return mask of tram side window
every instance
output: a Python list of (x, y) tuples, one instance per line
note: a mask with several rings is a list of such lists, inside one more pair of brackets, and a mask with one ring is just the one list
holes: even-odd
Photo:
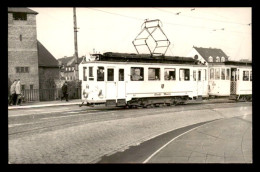
[(215, 70), (215, 80), (219, 80), (220, 78), (220, 69), (218, 68), (216, 69)]
[(93, 81), (94, 80), (93, 71), (93, 67), (89, 67), (89, 81)]
[(249, 81), (249, 71), (243, 71), (243, 81)]
[(179, 77), (180, 81), (189, 81), (190, 79), (190, 70), (188, 69), (180, 69), (180, 76)]
[(221, 69), (221, 80), (225, 80), (225, 69)]
[(148, 68), (148, 80), (160, 80), (160, 68)]
[(114, 81), (114, 69), (107, 69), (107, 81)]
[(228, 69), (226, 69), (226, 80), (229, 80), (230, 76), (230, 70)]
[(252, 71), (250, 71), (250, 81), (252, 81)]
[(176, 69), (172, 68), (165, 68), (164, 73), (164, 80), (176, 80)]
[(193, 70), (193, 80), (196, 81), (196, 70)]
[(212, 67), (210, 70), (210, 78), (211, 80), (214, 79), (214, 69)]
[(104, 81), (104, 67), (98, 67), (97, 72), (97, 81)]
[(124, 69), (119, 69), (119, 81), (124, 81)]
[(87, 81), (87, 67), (83, 67), (83, 81)]
[(143, 81), (144, 79), (143, 74), (144, 76), (144, 69), (141, 67), (131, 67), (131, 81)]

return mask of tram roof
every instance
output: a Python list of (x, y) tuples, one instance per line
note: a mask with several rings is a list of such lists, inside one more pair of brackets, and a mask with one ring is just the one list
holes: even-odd
[(170, 63), (189, 64), (196, 64), (198, 61), (190, 57), (169, 56), (160, 56), (162, 55), (156, 56), (152, 56), (149, 54), (139, 54), (123, 53), (105, 52), (107, 53), (99, 54), (93, 54), (91, 55), (96, 56), (96, 61), (104, 61), (123, 62), (133, 62), (152, 63)]
[(248, 62), (236, 61), (228, 61), (224, 62), (225, 65), (229, 65), (242, 66), (252, 66), (252, 62)]

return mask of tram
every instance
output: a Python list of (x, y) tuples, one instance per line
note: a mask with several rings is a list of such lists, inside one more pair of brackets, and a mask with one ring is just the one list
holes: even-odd
[(209, 90), (208, 92), (209, 96), (217, 97), (224, 96), (228, 96), (231, 98), (229, 99), (242, 100), (251, 101), (252, 99), (252, 63), (245, 62), (231, 61), (227, 61), (223, 63), (211, 63), (209, 66)]
[(83, 61), (79, 66), (79, 79), (82, 80), (82, 105), (102, 104), (106, 104), (106, 106), (139, 106), (146, 107), (152, 105), (165, 104), (169, 105), (176, 104), (183, 104), (189, 99), (195, 99), (209, 96), (208, 95), (207, 67), (204, 65), (199, 65), (193, 58), (166, 56), (162, 57), (158, 56), (152, 58), (148, 55), (113, 53), (110, 52), (102, 54), (92, 54), (96, 57), (94, 61)]

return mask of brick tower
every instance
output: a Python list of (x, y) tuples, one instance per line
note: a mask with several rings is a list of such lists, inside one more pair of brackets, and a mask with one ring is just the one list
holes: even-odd
[(12, 81), (19, 78), (21, 82), (22, 89), (39, 89), (38, 59), (37, 44), (36, 20), (36, 16), (38, 13), (34, 11), (27, 8), (8, 8), (8, 78)]

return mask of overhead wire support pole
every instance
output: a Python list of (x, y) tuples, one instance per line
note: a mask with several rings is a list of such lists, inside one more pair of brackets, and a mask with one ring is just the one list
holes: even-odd
[(76, 13), (76, 9), (77, 8), (73, 7), (73, 11), (74, 27), (74, 46), (75, 50), (74, 48), (75, 52), (74, 54), (75, 60), (75, 71), (74, 75), (77, 82), (79, 80), (78, 69), (78, 52), (77, 37), (77, 31), (78, 33), (77, 29), (79, 28), (77, 28)]

